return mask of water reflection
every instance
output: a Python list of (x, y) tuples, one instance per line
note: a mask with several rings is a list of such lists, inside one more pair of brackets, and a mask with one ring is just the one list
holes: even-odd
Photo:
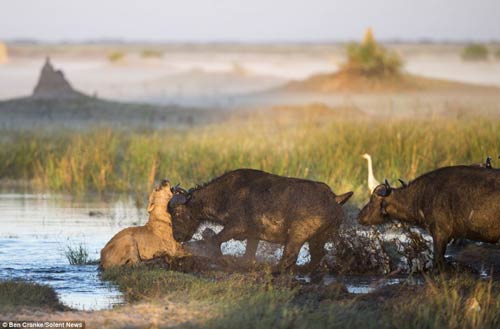
[(358, 294), (365, 294), (370, 293), (381, 287), (388, 286), (405, 283), (410, 285), (415, 284), (423, 284), (424, 280), (423, 276), (394, 276), (388, 277), (366, 276), (361, 276), (351, 275), (343, 277), (326, 276), (324, 279), (324, 283), (327, 285), (333, 282), (339, 282), (345, 285), (349, 293)]
[[(91, 259), (98, 259), (100, 250), (111, 237), (123, 227), (146, 223), (147, 217), (145, 210), (136, 208), (134, 199), (121, 197), (105, 202), (98, 199), (87, 198), (83, 200), (77, 200), (61, 195), (56, 196), (31, 194), (0, 194), (0, 279), (15, 279), (30, 280), (54, 287), (63, 302), (69, 306), (86, 310), (110, 308), (115, 304), (122, 302), (120, 294), (116, 288), (105, 282), (99, 281), (99, 273), (96, 265), (70, 266), (63, 252), (69, 246), (85, 245)], [(88, 214), (100, 214), (100, 216), (92, 216)]]

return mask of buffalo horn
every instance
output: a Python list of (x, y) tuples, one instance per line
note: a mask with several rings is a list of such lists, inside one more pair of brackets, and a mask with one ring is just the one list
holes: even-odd
[(401, 183), (402, 187), (406, 187), (409, 185), (401, 179), (399, 177), (398, 181)]

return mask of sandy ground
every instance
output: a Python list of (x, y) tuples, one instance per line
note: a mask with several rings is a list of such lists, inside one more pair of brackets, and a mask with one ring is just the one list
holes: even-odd
[(195, 302), (183, 303), (176, 303), (165, 299), (148, 302), (144, 302), (117, 307), (111, 310), (95, 311), (58, 311), (56, 312), (44, 309), (18, 309), (0, 312), (0, 319), (8, 321), (84, 321), (87, 328), (152, 328), (179, 327), (186, 326), (190, 324), (200, 324), (217, 315), (210, 306)]

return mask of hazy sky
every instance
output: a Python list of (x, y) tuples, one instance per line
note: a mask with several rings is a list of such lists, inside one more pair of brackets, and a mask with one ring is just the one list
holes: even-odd
[(372, 26), (378, 39), (492, 40), (500, 40), (500, 0), (347, 0), (343, 1), (327, 0), (144, 0), (0, 0), (0, 39), (30, 38), (51, 41), (70, 40), (74, 41), (107, 38), (131, 40), (170, 41), (308, 41), (359, 39), (367, 26)]

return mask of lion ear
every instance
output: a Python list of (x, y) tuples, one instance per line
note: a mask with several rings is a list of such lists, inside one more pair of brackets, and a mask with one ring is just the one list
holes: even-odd
[(147, 211), (148, 213), (152, 211), (153, 210), (155, 205), (154, 204), (153, 197), (154, 191), (150, 194), (148, 202)]
[(154, 209), (154, 203), (149, 203), (147, 209), (148, 214), (150, 212)]

